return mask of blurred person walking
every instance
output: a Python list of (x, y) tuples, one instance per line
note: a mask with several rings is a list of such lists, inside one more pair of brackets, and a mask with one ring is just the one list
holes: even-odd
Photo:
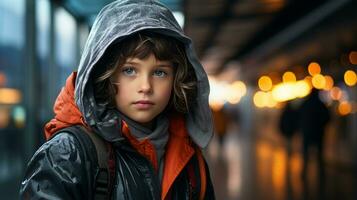
[(307, 174), (307, 170), (309, 158), (309, 149), (316, 148), (317, 152), (317, 156), (319, 175), (320, 180), (324, 178), (324, 170), (323, 147), (323, 142), (325, 129), (330, 119), (330, 114), (328, 109), (324, 103), (320, 100), (319, 96), (319, 92), (317, 89), (313, 89), (310, 94), (307, 98), (301, 105), (299, 111), (300, 117), (300, 129), (302, 133), (303, 137), (303, 157), (304, 161), (303, 165), (302, 178), (305, 179)]
[(287, 146), (286, 144), (288, 156), (290, 157), (292, 152), (292, 139), (293, 135), (297, 132), (298, 128), (299, 118), (299, 113), (297, 109), (292, 104), (292, 102), (288, 101), (290, 102), (287, 102), (281, 114), (279, 121), (279, 130), (286, 140)]

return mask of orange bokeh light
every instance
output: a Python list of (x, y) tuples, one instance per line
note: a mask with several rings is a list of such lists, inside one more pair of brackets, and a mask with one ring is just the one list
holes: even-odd
[(341, 99), (342, 95), (342, 93), (341, 89), (337, 87), (333, 87), (330, 91), (330, 95), (331, 99), (336, 100), (337, 100)]
[(344, 75), (344, 80), (346, 84), (346, 85), (350, 86), (354, 86), (356, 84), (357, 80), (357, 76), (355, 72), (351, 70), (347, 70)]
[(317, 74), (321, 73), (321, 68), (319, 64), (315, 62), (311, 62), (308, 67), (308, 71), (311, 76), (313, 76)]
[(351, 51), (349, 55), (349, 60), (351, 64), (357, 65), (357, 51)]
[(344, 115), (350, 114), (352, 110), (352, 106), (349, 102), (345, 101), (343, 102), (341, 102), (338, 107), (338, 110), (339, 114)]
[(334, 85), (334, 81), (332, 77), (327, 75), (328, 76), (324, 76), (325, 78), (325, 87), (322, 89), (327, 90), (331, 90), (332, 89)]
[(320, 74), (317, 74), (313, 76), (312, 79), (312, 83), (313, 87), (317, 88), (318, 89), (323, 89), (325, 87), (326, 83), (325, 77), (324, 76)]
[(284, 73), (282, 79), (283, 77), (283, 82), (296, 82), (296, 77), (294, 73), (289, 71)]
[(263, 91), (267, 91), (271, 90), (272, 86), (272, 81), (270, 77), (267, 76), (263, 76), (259, 78), (258, 83), (259, 88)]

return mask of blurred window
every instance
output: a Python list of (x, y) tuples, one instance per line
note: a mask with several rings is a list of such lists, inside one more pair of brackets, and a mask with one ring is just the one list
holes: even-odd
[(50, 22), (50, 5), (49, 0), (36, 0), (36, 40), (37, 44), (36, 45), (37, 49), (36, 53), (37, 59), (37, 64), (39, 65), (40, 73), (39, 77), (40, 81), (39, 88), (41, 92), (41, 98), (40, 117), (40, 121), (45, 121), (52, 112), (52, 105), (49, 105), (52, 103), (49, 94), (51, 90), (51, 84), (48, 82), (53, 75), (49, 77), (51, 73), (50, 59)]
[(8, 87), (20, 89), (24, 86), (24, 79), (22, 71), (24, 56), (25, 36), (24, 32), (25, 28), (24, 20), (25, 10), (25, 4), (24, 0), (1, 0), (0, 3), (0, 72), (4, 74), (6, 79), (0, 87)]
[(13, 199), (17, 198), (19, 182), (24, 164), (23, 157), (23, 130), (25, 119), (25, 111), (22, 105), (25, 82), (25, 76), (23, 72), (24, 67), (25, 41), (25, 0), (0, 0), (0, 195), (0, 199)]
[(58, 71), (59, 77), (58, 86), (57, 84), (56, 92), (58, 92), (60, 88), (64, 85), (66, 79), (70, 74), (73, 71), (77, 69), (77, 46), (76, 35), (77, 33), (76, 22), (73, 16), (70, 15), (67, 11), (62, 8), (57, 8), (55, 11), (55, 57), (56, 67)]

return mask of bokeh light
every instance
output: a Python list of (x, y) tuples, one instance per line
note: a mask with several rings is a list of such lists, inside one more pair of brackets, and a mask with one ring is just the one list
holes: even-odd
[(294, 82), (296, 81), (296, 77), (294, 73), (289, 71), (284, 73), (282, 79), (283, 77), (283, 82)]
[(10, 116), (9, 109), (5, 107), (1, 107), (0, 110), (0, 128), (4, 128), (8, 126), (10, 121)]
[(15, 106), (13, 109), (13, 116), (15, 125), (17, 128), (21, 128), (25, 127), (26, 112), (24, 108), (25, 107), (19, 106)]
[(0, 88), (0, 104), (18, 104), (22, 100), (22, 96), (20, 91), (16, 89), (8, 88)]
[(310, 93), (311, 89), (310, 85), (309, 85), (308, 81), (304, 80), (301, 80), (296, 82), (294, 92), (295, 90), (295, 96), (301, 98), (302, 98), (306, 96)]
[(357, 51), (351, 51), (349, 55), (349, 60), (351, 64), (357, 65)]
[(4, 73), (0, 71), (0, 87), (4, 87), (6, 83), (6, 77)]
[(209, 82), (211, 89), (211, 91), (209, 97), (209, 101), (210, 107), (214, 110), (218, 110), (222, 109), (222, 108), (226, 102), (233, 104), (235, 104), (239, 103), (240, 99), (246, 94), (247, 90), (246, 84), (241, 81), (236, 81), (230, 84), (226, 82), (222, 81), (218, 81), (217, 79), (213, 77), (209, 77)]
[(323, 89), (326, 90), (330, 90), (332, 89), (334, 85), (334, 81), (332, 77), (327, 75), (323, 77), (325, 78), (325, 85)]
[(323, 89), (325, 87), (326, 83), (325, 77), (324, 76), (320, 74), (317, 74), (313, 76), (312, 79), (312, 83), (313, 87), (315, 87), (317, 89)]
[(265, 106), (266, 102), (265, 92), (259, 91), (255, 93), (253, 97), (253, 101), (256, 107), (257, 107), (261, 108)]
[(277, 100), (276, 102), (272, 95), (272, 92), (267, 92), (265, 95), (265, 106), (270, 108), (274, 108), (277, 104)]
[(346, 85), (350, 86), (354, 86), (356, 84), (357, 80), (357, 76), (355, 72), (351, 70), (347, 70), (344, 75), (344, 80), (346, 84)]
[(330, 95), (331, 99), (336, 100), (340, 100), (342, 96), (342, 93), (340, 88), (338, 87), (333, 87), (330, 91)]
[(352, 106), (349, 102), (345, 101), (344, 101), (340, 103), (338, 107), (338, 111), (340, 115), (346, 115), (350, 114), (352, 110)]
[(259, 78), (258, 83), (259, 88), (263, 91), (268, 91), (272, 89), (272, 79), (270, 77), (266, 76), (263, 76)]
[(313, 76), (317, 74), (320, 74), (321, 72), (321, 68), (319, 64), (315, 62), (311, 62), (308, 67), (308, 71), (311, 76)]
[(294, 84), (292, 83), (282, 83), (277, 85), (273, 88), (272, 93), (273, 97), (276, 101), (281, 102), (293, 99), (295, 98), (294, 92), (293, 94)]
[(244, 82), (240, 81), (236, 81), (231, 84), (231, 88), (239, 93), (239, 97), (240, 95), (241, 97), (245, 95), (247, 90), (247, 88)]

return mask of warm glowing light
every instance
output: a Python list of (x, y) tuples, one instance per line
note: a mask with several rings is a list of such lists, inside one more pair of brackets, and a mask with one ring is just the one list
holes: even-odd
[(294, 92), (295, 92), (295, 96), (301, 98), (306, 96), (310, 93), (311, 89), (309, 84), (308, 81), (304, 80), (301, 80), (296, 82)]
[(315, 62), (311, 62), (308, 67), (308, 71), (311, 76), (313, 76), (320, 73), (321, 72), (321, 68), (319, 64)]
[(0, 104), (17, 104), (21, 101), (22, 95), (21, 97), (21, 92), (19, 90), (8, 88), (0, 88)]
[(1, 87), (5, 86), (6, 82), (6, 77), (4, 73), (0, 72), (0, 87)]
[(256, 155), (259, 161), (270, 159), (272, 154), (273, 149), (269, 143), (263, 141), (259, 141), (258, 143), (257, 141), (256, 148), (256, 154), (258, 155)]
[(244, 96), (246, 94), (247, 88), (245, 84), (241, 81), (236, 81), (232, 83), (231, 86), (232, 90), (236, 91), (237, 92), (238, 92), (240, 97)]
[(229, 85), (227, 83), (223, 83), (219, 82), (212, 78), (210, 78), (209, 81), (210, 87), (211, 89), (209, 97), (209, 102), (223, 102), (225, 101), (224, 96), (225, 98), (226, 91)]
[(231, 93), (232, 94), (227, 94), (227, 98), (226, 96), (228, 102), (231, 104), (238, 104), (240, 102), (241, 98), (240, 96), (236, 95), (235, 95)]
[(210, 102), (209, 104), (211, 109), (215, 111), (218, 111), (222, 109), (224, 105), (224, 102)]
[(229, 90), (231, 91), (226, 94), (226, 99), (229, 103), (234, 104), (238, 104), (242, 96), (244, 96), (246, 93), (246, 89), (247, 91), (245, 84), (241, 81), (236, 81), (231, 84)]
[(355, 72), (351, 70), (347, 70), (344, 75), (344, 79), (345, 83), (349, 86), (354, 86), (356, 84), (357, 80), (357, 76)]
[(253, 101), (256, 107), (262, 108), (263, 107), (266, 105), (266, 97), (265, 92), (259, 91), (255, 93), (253, 97)]
[(340, 103), (338, 107), (338, 111), (340, 115), (345, 115), (350, 114), (352, 110), (352, 106), (349, 102), (345, 101), (344, 101)]
[(212, 109), (217, 110), (221, 109), (223, 106), (227, 101), (232, 104), (236, 104), (240, 102), (241, 97), (245, 95), (247, 90), (246, 85), (241, 81), (236, 81), (231, 84), (229, 84), (226, 82), (218, 81), (214, 78), (213, 77), (209, 77), (209, 84), (210, 82), (211, 91), (209, 97), (209, 103)]
[(4, 108), (0, 107), (0, 128), (4, 128), (8, 126), (10, 121), (10, 117), (9, 110), (8, 108)]
[(299, 80), (301, 81), (285, 83), (281, 83), (275, 86), (272, 91), (272, 95), (273, 99), (277, 102), (282, 102), (290, 100), (297, 98), (300, 98), (306, 96), (310, 93), (310, 89), (311, 89), (308, 83), (308, 81), (304, 80)]
[(356, 65), (357, 63), (357, 51), (352, 51), (351, 53), (350, 51), (349, 58), (350, 63)]
[(334, 81), (332, 77), (327, 75), (325, 77), (324, 75), (325, 81), (325, 87), (322, 89), (326, 90), (330, 90), (332, 89), (334, 85)]
[(325, 77), (323, 75), (319, 74), (315, 75), (312, 78), (312, 83), (313, 87), (315, 87), (317, 89), (323, 89), (325, 87), (326, 83)]
[(336, 100), (337, 100), (341, 99), (342, 95), (342, 93), (340, 89), (341, 88), (335, 87), (333, 87), (330, 91), (330, 95), (331, 99)]
[(264, 106), (271, 108), (275, 107), (277, 105), (277, 101), (275, 101), (275, 99), (273, 97), (272, 92), (269, 92), (264, 95), (266, 95), (265, 97), (266, 105)]
[(284, 148), (280, 147), (274, 149), (272, 157), (273, 158), (272, 173), (272, 182), (275, 190), (275, 194), (276, 194), (280, 197), (277, 199), (284, 199), (284, 192), (282, 192), (285, 185), (286, 185), (285, 180), (286, 182), (286, 175), (287, 169), (286, 169), (288, 161), (287, 160), (287, 156), (285, 151)]
[(283, 82), (294, 82), (296, 81), (296, 77), (294, 73), (289, 71), (284, 73), (282, 79), (283, 77)]
[(272, 91), (272, 95), (275, 100), (279, 102), (281, 102), (293, 99), (295, 98), (293, 94), (292, 95), (293, 84), (291, 83), (280, 83), (274, 87)]
[(310, 76), (306, 76), (304, 79), (304, 80), (309, 86), (311, 90), (313, 88), (312, 83), (312, 77)]
[(268, 91), (272, 89), (272, 81), (270, 77), (266, 76), (261, 76), (263, 77), (259, 78), (258, 83), (259, 88), (263, 91)]

